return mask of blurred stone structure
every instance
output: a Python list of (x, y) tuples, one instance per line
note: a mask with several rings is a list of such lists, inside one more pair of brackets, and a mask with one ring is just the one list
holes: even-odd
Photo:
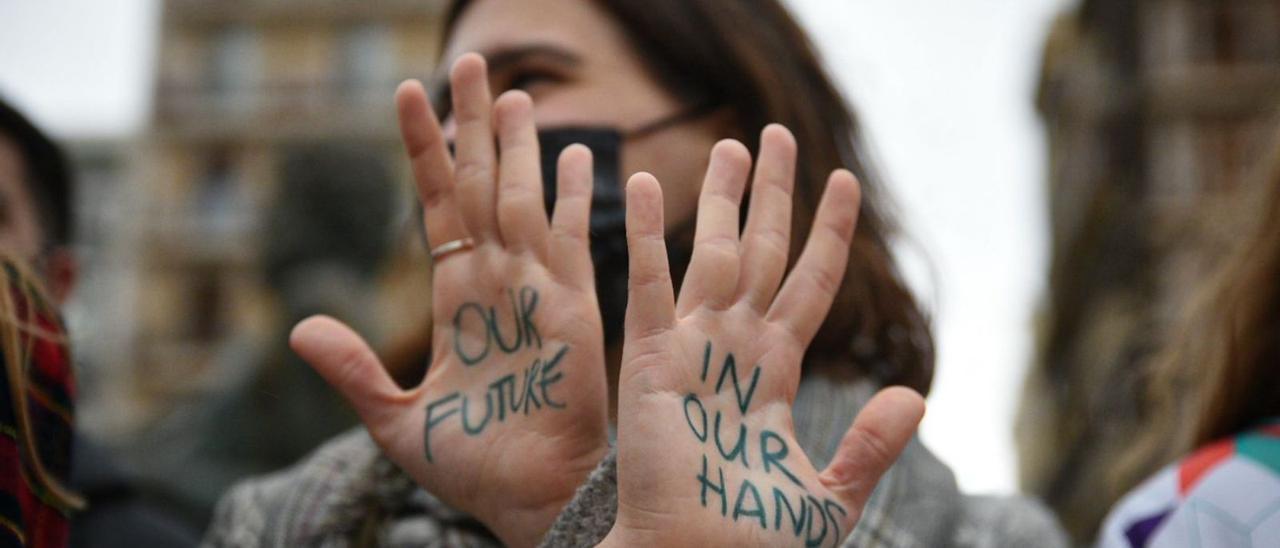
[(1139, 478), (1118, 476), (1118, 461), (1142, 426), (1145, 366), (1154, 352), (1170, 334), (1171, 323), (1222, 253), (1224, 242), (1236, 236), (1233, 202), (1246, 189), (1253, 166), (1277, 131), (1276, 107), (1280, 105), (1280, 0), (1085, 0), (1074, 11), (1058, 18), (1046, 45), (1038, 104), (1049, 134), (1051, 255), (1048, 292), (1040, 319), (1037, 361), (1028, 380), (1017, 427), (1023, 488), (1046, 499), (1078, 543), (1091, 543), (1110, 504)]
[[(186, 490), (162, 492), (196, 523), (228, 481), (285, 465), (354, 419), (325, 385), (286, 349), (288, 328), (305, 313), (326, 312), (355, 324), (382, 350), (404, 331), (427, 325), (429, 285), (418, 225), (413, 224), (411, 181), (396, 129), (392, 93), (400, 80), (434, 75), (443, 0), (218, 0), (165, 0), (162, 6), (151, 126), (136, 143), (80, 143), (73, 148), (85, 183), (79, 211), (86, 220), (80, 234), (88, 278), (69, 315), (82, 326), (77, 348), (87, 394), (79, 410), (82, 427), (119, 452), (143, 479)], [(245, 456), (243, 463), (202, 469), (201, 455)]]
[(73, 208), (75, 220), (73, 242), (79, 267), (76, 289), (63, 309), (69, 328), (77, 378), (77, 427), (103, 434), (114, 421), (105, 418), (116, 410), (118, 403), (109, 399), (130, 392), (132, 349), (135, 317), (133, 313), (138, 289), (140, 219), (143, 212), (134, 193), (142, 191), (138, 182), (141, 155), (130, 153), (140, 145), (130, 138), (76, 140), (64, 143), (75, 170), (76, 184)]

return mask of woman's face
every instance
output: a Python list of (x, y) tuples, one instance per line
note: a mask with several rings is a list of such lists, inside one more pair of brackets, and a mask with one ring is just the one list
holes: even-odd
[[(521, 89), (533, 96), (535, 121), (540, 129), (568, 126), (613, 126), (624, 132), (688, 109), (653, 78), (615, 20), (591, 0), (476, 0), (462, 13), (442, 59), (447, 64), (466, 52), (479, 52), (488, 60), (492, 90), (496, 95), (510, 89)], [(714, 116), (681, 124), (641, 137), (626, 140), (621, 157), (622, 179), (638, 171), (650, 171), (661, 181), (665, 199), (665, 218), (668, 231), (693, 217), (709, 150), (722, 133), (723, 120)], [(452, 138), (453, 120), (445, 119), (445, 132)]]
[(5, 135), (0, 134), (0, 246), (24, 259), (33, 259), (39, 255), (42, 236), (34, 200), (23, 181), (26, 171), (23, 158), (17, 145)]

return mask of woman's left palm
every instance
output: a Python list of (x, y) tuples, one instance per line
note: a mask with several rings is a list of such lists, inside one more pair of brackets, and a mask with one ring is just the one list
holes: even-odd
[(805, 350), (829, 310), (846, 264), (859, 202), (858, 184), (846, 170), (833, 173), (806, 247), (789, 279), (779, 290), (787, 263), (795, 142), (785, 129), (775, 126), (765, 130), (753, 185), (750, 218), (739, 237), (739, 207), (752, 161), (742, 144), (722, 141), (713, 151), (700, 202), (694, 254), (678, 300), (674, 298), (665, 257), (661, 192), (652, 176), (638, 175), (628, 185), (628, 229), (631, 259), (631, 291), (620, 385), (618, 437), (619, 510), (616, 523), (605, 544), (639, 545), (839, 545), (854, 526), (876, 481), (902, 450), (924, 411), (919, 395), (902, 388), (882, 392), (859, 415), (830, 466), (820, 474), (798, 447), (790, 415)]

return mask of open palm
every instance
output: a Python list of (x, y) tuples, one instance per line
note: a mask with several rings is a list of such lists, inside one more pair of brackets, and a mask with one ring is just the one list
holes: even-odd
[(510, 546), (535, 543), (608, 449), (603, 336), (586, 236), (592, 180), (590, 151), (577, 145), (561, 155), (556, 207), (550, 224), (543, 207), (538, 144), (529, 96), (511, 91), (492, 101), (483, 58), (467, 54), (456, 63), (451, 74), (457, 130), (455, 166), (420, 83), (403, 84), (396, 95), (404, 143), (410, 155), (432, 248), (440, 250), (433, 273), (433, 324), (431, 365), (422, 384), (405, 392), (395, 386), (366, 344), (346, 327), (328, 318), (312, 318), (299, 324), (291, 338), (294, 348), (349, 400), (386, 454), (436, 497), (480, 519)]
[(674, 298), (662, 235), (662, 197), (657, 181), (645, 173), (628, 182), (628, 234), (631, 259), (630, 295), (620, 388), (618, 436), (619, 509), (616, 524), (605, 542), (611, 545), (839, 545), (854, 526), (875, 483), (905, 446), (924, 411), (920, 396), (902, 387), (881, 392), (858, 416), (829, 468), (820, 474), (798, 447), (791, 416), (805, 350), (828, 312), (845, 268), (859, 204), (859, 188), (851, 173), (841, 170), (832, 174), (807, 245), (791, 275), (779, 291), (787, 261), (796, 142), (780, 125), (765, 129), (754, 180), (750, 216), (740, 237), (739, 206), (752, 165), (746, 148), (733, 140), (719, 143), (712, 153), (699, 204), (694, 254), (677, 302)]

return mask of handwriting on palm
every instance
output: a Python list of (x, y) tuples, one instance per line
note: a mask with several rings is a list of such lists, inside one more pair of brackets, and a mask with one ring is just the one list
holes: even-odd
[(538, 144), (528, 95), (512, 91), (492, 101), (483, 58), (467, 54), (456, 63), (451, 74), (456, 122), (456, 167), (420, 83), (403, 84), (396, 94), (402, 133), (423, 205), (428, 238), (434, 250), (450, 242), (468, 242), (460, 250), (438, 257), (433, 274), (433, 322), (431, 366), (422, 384), (408, 392), (397, 389), (359, 336), (330, 319), (312, 318), (298, 325), (291, 340), (294, 348), (351, 401), (376, 441), (390, 457), (436, 497), (481, 519), (507, 543), (526, 544), (537, 538), (607, 450), (606, 394), (602, 332), (587, 241), (591, 180), (590, 152), (582, 146), (571, 147), (560, 158), (557, 205), (549, 224), (542, 203)]
[(875, 483), (904, 447), (924, 411), (919, 396), (905, 389), (889, 389), (876, 396), (859, 415), (830, 466), (820, 474), (800, 449), (794, 435), (791, 413), (804, 351), (825, 317), (843, 275), (858, 208), (859, 188), (850, 172), (833, 172), (805, 249), (785, 284), (795, 152), (795, 141), (783, 127), (766, 128), (753, 184), (750, 217), (739, 236), (739, 206), (751, 167), (751, 156), (741, 144), (725, 140), (713, 150), (700, 201), (693, 258), (677, 301), (673, 294), (662, 236), (662, 197), (657, 181), (643, 173), (628, 182), (628, 233), (631, 258), (631, 289), (620, 388), (618, 438), (619, 514), (606, 544), (763, 545), (839, 545), (855, 524)]

